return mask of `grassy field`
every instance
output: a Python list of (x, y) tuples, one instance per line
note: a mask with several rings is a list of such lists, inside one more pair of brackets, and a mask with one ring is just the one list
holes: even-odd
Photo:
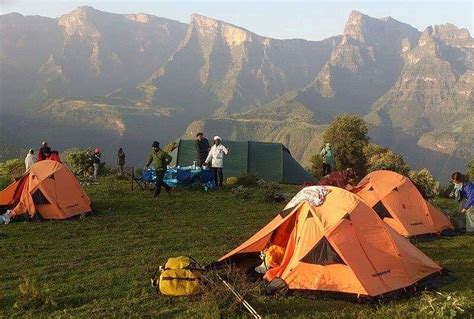
[[(99, 184), (85, 187), (98, 214), (79, 219), (59, 222), (26, 222), (0, 225), (0, 317), (90, 317), (116, 317), (202, 318), (243, 317), (243, 310), (229, 302), (230, 296), (175, 298), (160, 296), (150, 286), (149, 279), (155, 268), (169, 257), (181, 255), (191, 255), (204, 263), (213, 261), (240, 243), (269, 221), (284, 204), (262, 202), (257, 193), (245, 201), (234, 197), (229, 190), (210, 192), (183, 190), (175, 192), (172, 196), (163, 195), (159, 200), (153, 199), (150, 193), (130, 190), (130, 182), (107, 176)], [(304, 318), (309, 317), (327, 318), (344, 317), (409, 317), (445, 317), (459, 312), (455, 307), (458, 303), (464, 310), (463, 317), (473, 317), (474, 281), (474, 236), (464, 235), (431, 241), (417, 241), (416, 245), (435, 260), (451, 271), (456, 280), (440, 288), (441, 295), (434, 292), (419, 294), (412, 298), (377, 305), (357, 303), (327, 298), (279, 297), (266, 297), (258, 292), (258, 287), (249, 292), (248, 299), (260, 313), (268, 317)], [(440, 200), (438, 204), (444, 208), (454, 210), (449, 200)], [(295, 193), (297, 188), (287, 186), (286, 191)]]

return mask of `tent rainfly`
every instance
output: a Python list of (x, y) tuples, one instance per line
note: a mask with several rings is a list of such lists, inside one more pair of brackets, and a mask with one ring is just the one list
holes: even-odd
[(428, 201), (424, 199), (410, 179), (395, 172), (382, 170), (369, 173), (356, 187), (357, 193), (369, 206), (373, 208), (380, 218), (399, 233), (406, 237), (429, 234), (437, 234), (454, 228), (448, 217)]
[(321, 206), (315, 206), (306, 199), (292, 207), (283, 211), (248, 240), (221, 258), (220, 263), (229, 262), (242, 267), (258, 260), (259, 253), (266, 248), (275, 245), (284, 248), (284, 254), (279, 265), (269, 269), (263, 278), (271, 283), (276, 280), (279, 285), (295, 291), (332, 293), (355, 296), (359, 298), (372, 298), (401, 293), (410, 287), (418, 286), (439, 274), (442, 268), (381, 220), (373, 210), (358, 196), (344, 189), (328, 186), (329, 192)]
[(32, 216), (38, 212), (43, 219), (66, 219), (84, 213), (91, 212), (91, 202), (87, 195), (71, 171), (64, 165), (58, 162), (49, 160), (45, 160), (34, 164), (26, 174), (16, 181), (0, 192), (0, 207), (10, 209), (12, 217), (27, 213)]

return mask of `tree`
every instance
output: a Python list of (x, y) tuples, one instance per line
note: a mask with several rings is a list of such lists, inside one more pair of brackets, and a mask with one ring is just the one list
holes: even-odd
[(25, 165), (24, 160), (20, 159), (12, 159), (6, 161), (2, 163), (0, 163), (0, 171), (4, 172), (4, 173), (7, 177), (9, 179), (13, 181), (18, 178), (22, 176), (25, 172)]
[(410, 169), (409, 165), (405, 161), (402, 155), (396, 153), (388, 149), (376, 144), (368, 144), (364, 151), (367, 161), (367, 166), (368, 172), (379, 170), (388, 170), (396, 172), (403, 175), (408, 176)]
[(331, 143), (335, 153), (337, 168), (339, 170), (347, 168), (352, 168), (358, 176), (364, 176), (366, 172), (367, 162), (364, 151), (369, 141), (367, 124), (365, 122), (360, 116), (347, 114), (337, 116), (324, 133), (323, 137), (324, 143)]

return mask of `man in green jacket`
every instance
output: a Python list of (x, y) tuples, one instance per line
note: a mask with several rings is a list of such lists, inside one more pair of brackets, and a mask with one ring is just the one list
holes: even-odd
[(158, 197), (161, 192), (162, 185), (170, 195), (171, 187), (164, 182), (163, 180), (167, 169), (167, 165), (171, 162), (172, 158), (167, 152), (163, 151), (160, 147), (159, 142), (154, 141), (152, 145), (152, 150), (149, 156), (148, 161), (145, 167), (147, 170), (150, 165), (156, 172), (156, 183), (155, 181), (156, 186), (154, 194), (154, 197)]
[(323, 158), (323, 168), (322, 175), (325, 176), (330, 174), (336, 168), (336, 164), (334, 154), (332, 147), (330, 143), (326, 143), (325, 147), (322, 150), (320, 154)]

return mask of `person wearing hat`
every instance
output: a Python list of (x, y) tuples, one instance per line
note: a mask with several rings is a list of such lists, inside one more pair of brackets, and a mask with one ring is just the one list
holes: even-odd
[(94, 152), (91, 157), (91, 162), (92, 160), (94, 170), (93, 174), (94, 180), (97, 180), (98, 175), (101, 161), (101, 152), (100, 148), (96, 147)]
[(332, 170), (336, 169), (336, 164), (334, 154), (332, 147), (330, 143), (326, 143), (325, 147), (324, 147), (319, 155), (323, 157), (323, 161), (322, 176), (325, 176), (330, 174)]
[(30, 168), (36, 161), (36, 159), (34, 155), (34, 150), (32, 149), (30, 149), (26, 157), (25, 158), (25, 163), (26, 173)]
[(159, 142), (155, 141), (152, 144), (152, 150), (150, 154), (146, 165), (144, 166), (147, 170), (150, 165), (156, 172), (156, 183), (155, 181), (156, 186), (154, 194), (154, 197), (159, 197), (161, 191), (161, 187), (165, 188), (168, 194), (170, 194), (172, 188), (163, 181), (167, 168), (168, 164), (171, 163), (172, 158), (167, 152), (163, 151), (160, 147)]
[(223, 183), (223, 168), (224, 156), (228, 155), (229, 151), (225, 146), (221, 144), (221, 138), (218, 136), (214, 136), (214, 143), (210, 150), (205, 162), (208, 166), (210, 164), (213, 172), (214, 178), (215, 183), (217, 187), (221, 187)]

